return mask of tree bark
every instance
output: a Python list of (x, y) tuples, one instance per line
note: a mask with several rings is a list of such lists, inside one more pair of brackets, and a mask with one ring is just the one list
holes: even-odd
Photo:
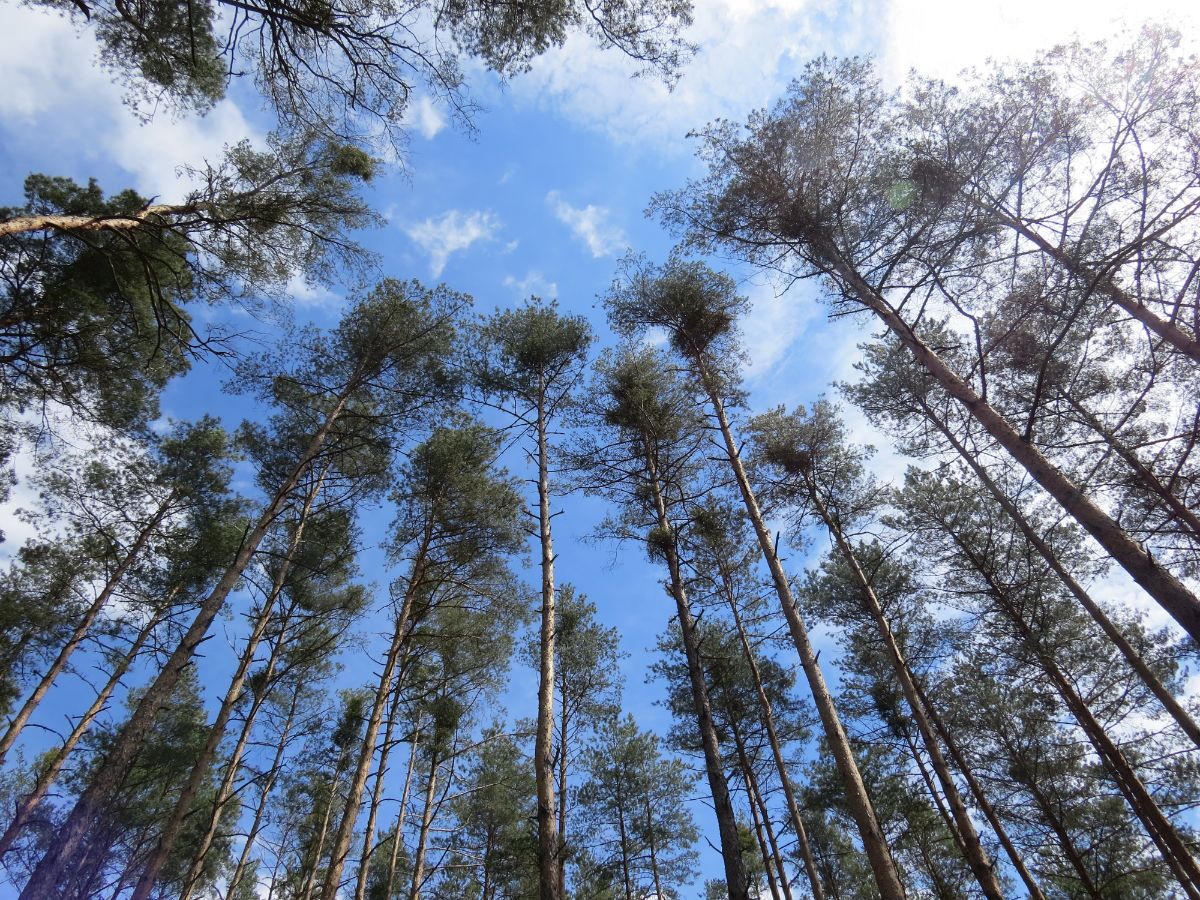
[(114, 668), (109, 678), (88, 709), (75, 725), (65, 741), (40, 772), (30, 793), (18, 802), (14, 816), (0, 840), (0, 858), (6, 853), (53, 785), (71, 753), (106, 706), (112, 694), (146, 642), (165, 616), (169, 600), (141, 629), (133, 643)]
[[(717, 819), (727, 888), (731, 900), (749, 900), (749, 885), (741, 855), (735, 815), (726, 779), (703, 670), (694, 622), (684, 585), (681, 564), (673, 538), (666, 541), (666, 556), (669, 573), (669, 589), (676, 603), (698, 729), (704, 754), (706, 773)], [(659, 529), (666, 535), (673, 535), (653, 454), (647, 441), (643, 447)]]
[[(202, 784), (208, 776), (232, 714), (241, 696), (251, 667), (282, 591), (313, 506), (328, 470), (326, 466), (306, 494), (295, 530), (241, 655), (239, 662), (205, 743), (176, 799), (175, 804), (156, 845), (149, 855), (129, 900), (147, 900), (156, 883), (162, 868), (173, 849)], [(222, 805), (232, 787), (238, 763), (261, 700), (256, 698), (252, 710), (242, 731), (210, 816), (210, 821), (198, 852), (197, 861), (201, 866), (203, 857), (219, 825)], [(270, 664), (274, 664), (276, 654), (272, 653)]]
[(806, 629), (793, 598), (789, 581), (776, 552), (745, 470), (715, 381), (702, 369), (701, 375), (720, 428), (728, 460), (732, 468), (749, 517), (768, 567), (821, 720), (828, 744), (834, 756), (849, 807), (857, 826), (883, 900), (902, 900), (905, 895), (893, 860), (879, 825), (833, 699), (828, 689)]
[(1105, 550), (1200, 645), (1200, 600), (1172, 573), (1163, 568), (1106, 513), (1030, 442), (1025, 440), (1004, 417), (982, 398), (933, 351), (914, 332), (841, 254), (831, 240), (819, 237), (811, 246), (832, 272), (837, 274), (851, 293), (868, 309), (876, 315), (909, 350), (918, 364), (930, 374), (949, 395), (962, 404), (984, 428)]
[(772, 707), (764, 689), (756, 657), (750, 644), (731, 588), (727, 571), (722, 570), (721, 575), (740, 644), (750, 670), (773, 758), (788, 807), (791, 823), (797, 839), (814, 900), (825, 900), (821, 880), (791, 782), (775, 724)]
[(554, 699), (555, 602), (554, 557), (551, 526), (549, 467), (544, 381), (539, 377), (537, 421), (538, 509), (542, 598), (540, 627), (538, 707), (534, 757), (537, 801), (539, 892), (540, 900), (561, 900), (560, 885), (563, 881), (559, 837), (556, 826), (553, 745)]
[(113, 795), (159, 710), (167, 701), (171, 692), (251, 559), (305, 472), (319, 453), (346, 406), (351, 389), (347, 388), (337, 399), (323, 423), (242, 544), (233, 562), (201, 606), (195, 618), (164, 666), (142, 697), (130, 718), (120, 732), (110, 751), (35, 868), (20, 895), (20, 900), (51, 900), (60, 876), (74, 868), (76, 856), (87, 833)]
[(163, 225), (168, 216), (196, 214), (201, 208), (192, 204), (156, 204), (126, 215), (102, 216), (63, 215), (35, 215), (14, 217), (0, 222), (0, 237), (38, 231), (93, 231), (106, 230), (129, 231), (151, 224)]
[(74, 630), (69, 639), (11, 722), (5, 733), (0, 739), (0, 764), (17, 739), (26, 723), (85, 638), (129, 569), (138, 558), (150, 539), (169, 511), (176, 495), (173, 490), (158, 507), (152, 518), (140, 531), (135, 541), (111, 575)]

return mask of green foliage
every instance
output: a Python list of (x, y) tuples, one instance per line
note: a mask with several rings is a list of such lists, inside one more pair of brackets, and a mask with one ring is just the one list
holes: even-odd
[[(187, 240), (154, 224), (132, 232), (96, 231), (75, 235), (56, 230), (10, 235), (0, 239), (0, 403), (11, 411), (36, 410), (55, 403), (86, 419), (121, 429), (142, 424), (158, 416), (158, 394), (171, 378), (187, 370), (195, 339), (186, 305), (195, 293), (192, 273), (184, 261)], [(138, 211), (146, 202), (129, 190), (106, 199), (94, 181), (83, 188), (69, 179), (32, 175), (25, 180), (25, 207), (0, 209), (0, 220), (22, 215), (119, 216)]]
[(686, 804), (695, 782), (678, 760), (662, 756), (655, 734), (641, 731), (630, 714), (619, 719), (615, 719), (597, 733), (597, 740), (584, 756), (585, 779), (576, 791), (576, 802), (584, 832), (589, 835), (581, 878), (585, 884), (597, 881), (613, 885), (624, 896), (637, 896), (654, 891), (656, 876), (664, 897), (679, 898), (682, 889), (693, 881), (698, 832)]

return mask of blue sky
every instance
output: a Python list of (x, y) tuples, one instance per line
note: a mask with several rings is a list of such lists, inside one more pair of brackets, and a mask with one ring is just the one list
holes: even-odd
[[(488, 73), (467, 67), (475, 97), (486, 108), (474, 118), (477, 131), (468, 135), (426, 96), (415, 100), (405, 171), (384, 173), (370, 188), (369, 199), (387, 218), (387, 226), (361, 236), (382, 258), (381, 274), (443, 282), (474, 295), (481, 311), (515, 304), (530, 293), (556, 297), (564, 309), (590, 316), (604, 344), (612, 343), (597, 302), (627, 246), (662, 260), (673, 241), (642, 213), (651, 194), (698, 174), (687, 132), (719, 116), (741, 121), (753, 109), (771, 102), (807, 59), (819, 54), (872, 54), (892, 84), (910, 67), (944, 77), (990, 57), (1022, 56), (1069, 37), (1077, 27), (1086, 39), (1106, 34), (1126, 11), (1122, 2), (965, 4), (958, 0), (908, 0), (836, 3), (823, 0), (698, 0), (691, 39), (702, 45), (672, 95), (652, 79), (631, 80), (627, 62), (575, 38), (534, 63), (533, 70), (501, 86)], [(260, 142), (269, 125), (252, 93), (241, 84), (204, 119), (158, 115), (144, 125), (135, 118), (95, 59), (95, 46), (55, 15), (7, 3), (0, 11), (0, 204), (20, 203), (20, 182), (29, 171), (96, 179), (112, 192), (128, 186), (170, 202), (185, 190), (175, 167), (216, 157), (224, 144), (247, 137)], [(598, 503), (570, 498), (558, 520), (559, 580), (573, 582), (599, 605), (604, 623), (618, 627), (628, 653), (626, 704), (644, 726), (666, 730), (659, 686), (644, 684), (651, 645), (672, 611), (640, 549), (581, 542), (604, 513)], [(850, 377), (859, 321), (827, 322), (811, 285), (780, 295), (761, 277), (733, 268), (755, 305), (743, 329), (751, 361), (747, 382), (753, 408), (812, 401), (834, 380)], [(223, 372), (202, 366), (164, 395), (164, 414), (183, 419), (220, 409), (231, 427), (245, 412), (219, 391)], [(339, 291), (296, 285), (296, 314), (325, 325), (335, 322), (343, 299)], [(533, 676), (518, 669), (505, 701), (512, 715), (534, 712)], [(1188, 3), (1157, 0), (1137, 4), (1137, 13), (1189, 28)], [(718, 874), (718, 855), (704, 847), (702, 877)], [(368, 578), (387, 583), (376, 556), (366, 566)], [(708, 810), (697, 803), (696, 816), (707, 824)], [(885, 456), (880, 466), (891, 471), (899, 464)], [(269, 325), (249, 323), (267, 335)], [(21, 533), (10, 528), (11, 547)]]

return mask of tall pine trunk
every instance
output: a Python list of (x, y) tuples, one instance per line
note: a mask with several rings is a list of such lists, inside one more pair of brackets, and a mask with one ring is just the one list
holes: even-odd
[(78, 862), (77, 855), (89, 830), (111, 800), (162, 706), (166, 703), (172, 691), (251, 559), (303, 476), (326, 443), (329, 434), (344, 410), (350, 393), (348, 388), (338, 398), (301, 457), (276, 491), (272, 499), (244, 540), (232, 563), (201, 606), (195, 618), (119, 733), (112, 747), (35, 868), (20, 895), (20, 900), (49, 900), (56, 895), (56, 885), (63, 874), (72, 871)]
[(137, 561), (150, 539), (169, 511), (176, 494), (173, 490), (157, 508), (152, 518), (140, 531), (134, 543), (126, 553), (80, 621), (68, 640), (10, 723), (9, 727), (0, 739), (0, 764), (4, 761), (7, 753), (15, 743), (28, 720), (58, 677), (66, 667), (71, 657), (84, 640), (131, 566)]
[(946, 438), (1022, 534), (1116, 647), (1127, 662), (1194, 744), (1200, 747), (1200, 727), (1174, 696), (1150, 669), (1141, 655), (1085, 589), (1066, 568), (1053, 550), (1032, 526), (1023, 513), (999, 486), (979, 460), (954, 434), (946, 423), (929, 405), (921, 401), (920, 406), (926, 417)]
[(717, 819), (727, 889), (731, 900), (749, 900), (749, 885), (742, 857), (735, 814), (726, 779), (704, 674), (695, 625), (684, 585), (681, 562), (678, 555), (654, 458), (648, 442), (642, 442), (659, 530), (667, 537), (664, 546), (669, 573), (669, 589), (676, 603), (694, 707), (705, 760), (705, 769)]
[(563, 881), (560, 840), (557, 830), (553, 749), (555, 642), (555, 602), (554, 557), (551, 524), (548, 448), (544, 382), (539, 378), (537, 413), (538, 514), (541, 576), (541, 619), (539, 639), (539, 666), (538, 705), (534, 757), (537, 804), (539, 895), (542, 900), (561, 900), (560, 886)]
[[(208, 776), (232, 714), (242, 695), (249, 672), (284, 586), (293, 560), (303, 538), (303, 533), (315, 501), (328, 470), (328, 466), (316, 477), (305, 497), (298, 523), (241, 655), (240, 660), (204, 745), (176, 798), (175, 804), (156, 845), (149, 856), (129, 900), (147, 900), (156, 883), (162, 868), (172, 852), (201, 787)], [(222, 798), (218, 797), (211, 814), (208, 832), (202, 842), (207, 845), (219, 824)], [(248, 736), (248, 729), (244, 728), (234, 755), (239, 757)], [(228, 780), (236, 773), (237, 758), (231, 762)], [(228, 788), (223, 784), (222, 789), (227, 793)], [(256, 699), (254, 713), (259, 705)]]
[(1196, 642), (1200, 645), (1200, 600), (1178, 578), (1161, 566), (1103, 510), (943, 361), (939, 355), (926, 345), (844, 257), (830, 239), (822, 237), (814, 240), (811, 247), (863, 305), (877, 316), (908, 349), (918, 364), (933, 377), (948, 394), (963, 405), (997, 443), (1001, 445), (1105, 550)]
[(823, 888), (806, 829), (801, 816), (775, 724), (773, 710), (764, 688), (756, 656), (751, 646), (730, 584), (728, 572), (722, 566), (721, 577), (741, 647), (749, 667), (773, 758), (788, 807), (791, 824), (795, 833), (813, 896), (813, 900), (825, 900)]
[(917, 693), (909, 668), (872, 585), (859, 564), (857, 556), (842, 530), (840, 523), (829, 512), (822, 500), (817, 487), (806, 474), (805, 479), (809, 497), (860, 589), (866, 610), (872, 618), (911, 713), (952, 815), (956, 832), (962, 840), (961, 848), (976, 880), (988, 900), (1003, 900), (1003, 894), (991, 861), (982, 845), (977, 831), (943, 755), (927, 715), (925, 707)]
[(775, 588), (822, 723), (827, 742), (834, 757), (849, 808), (856, 823), (881, 896), (885, 900), (903, 900), (905, 894), (859, 770), (835, 704), (827, 686), (813, 647), (792, 595), (790, 584), (775, 549), (740, 457), (716, 383), (703, 367), (700, 374), (717, 418), (728, 460), (732, 468), (749, 518), (770, 571)]

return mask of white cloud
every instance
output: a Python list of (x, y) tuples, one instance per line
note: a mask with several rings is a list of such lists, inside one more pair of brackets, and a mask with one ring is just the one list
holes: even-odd
[[(612, 51), (601, 49), (585, 35), (573, 34), (561, 48), (554, 48), (534, 61), (530, 73), (514, 80), (511, 95), (520, 102), (550, 108), (573, 121), (600, 132), (621, 145), (689, 154), (686, 132), (720, 116), (742, 120), (751, 109), (770, 103), (797, 72), (803, 61), (822, 52), (847, 54), (858, 48), (861, 33), (874, 18), (863, 12), (864, 0), (850, 0), (838, 4), (822, 0), (702, 0), (695, 4), (694, 23), (685, 36), (700, 47), (672, 92), (655, 76), (632, 77), (637, 65)], [(818, 30), (836, 12), (836, 27)]]
[(453, 208), (435, 219), (429, 218), (405, 228), (405, 233), (429, 255), (432, 275), (436, 278), (441, 276), (451, 254), (467, 249), (479, 240), (491, 240), (502, 225), (490, 211), (473, 211), (466, 213)]
[(523, 298), (534, 295), (547, 299), (558, 299), (558, 287), (556, 282), (548, 280), (540, 271), (530, 270), (524, 277), (519, 279), (511, 275), (505, 277), (503, 284), (507, 287), (512, 288)]
[(413, 127), (427, 140), (431, 140), (447, 126), (447, 118), (428, 95), (422, 95), (413, 106), (411, 110)]
[[(109, 71), (97, 64), (98, 47), (89, 30), (78, 35), (73, 25), (61, 16), (23, 6), (0, 6), (0, 111), (11, 143), (27, 141), (32, 148), (56, 147), (42, 168), (47, 171), (64, 168), (79, 171), (79, 163), (96, 158), (114, 163), (130, 174), (132, 183), (102, 185), (109, 191), (131, 186), (143, 194), (169, 200), (180, 197), (187, 189), (176, 170), (185, 163), (198, 167), (206, 159), (217, 161), (224, 147), (247, 137), (260, 144), (261, 137), (232, 100), (221, 100), (206, 117), (175, 117), (162, 112), (143, 125), (123, 101), (123, 92)], [(72, 160), (75, 164), (66, 166), (59, 160)]]
[(748, 293), (751, 304), (750, 311), (740, 319), (741, 341), (749, 359), (745, 371), (746, 380), (751, 382), (769, 375), (805, 332), (811, 322), (823, 314), (813, 292), (796, 287), (778, 294), (773, 286), (768, 283), (753, 286)]
[(296, 273), (289, 279), (286, 289), (287, 295), (296, 307), (329, 312), (335, 312), (340, 310), (345, 300), (344, 296), (338, 294), (323, 285), (310, 283), (300, 273)]
[(547, 200), (552, 206), (556, 217), (571, 228), (574, 233), (585, 242), (593, 257), (600, 258), (614, 254), (628, 246), (628, 241), (622, 229), (608, 222), (610, 212), (608, 208), (590, 204), (581, 208), (573, 206), (561, 198), (558, 191), (551, 191), (547, 196)]
[(1076, 38), (1088, 41), (1117, 36), (1124, 26), (1135, 30), (1144, 21), (1161, 21), (1194, 35), (1195, 18), (1194, 3), (1177, 0), (1142, 0), (1134, 7), (1126, 0), (1090, 0), (1086, 3), (1047, 3), (1040, 0), (1008, 0), (1002, 3), (965, 5), (954, 0), (890, 0), (884, 20), (887, 39), (882, 52), (882, 68), (889, 81), (896, 84), (911, 69), (932, 77), (951, 78), (966, 67), (979, 66), (988, 59), (1026, 59), (1040, 51)]

